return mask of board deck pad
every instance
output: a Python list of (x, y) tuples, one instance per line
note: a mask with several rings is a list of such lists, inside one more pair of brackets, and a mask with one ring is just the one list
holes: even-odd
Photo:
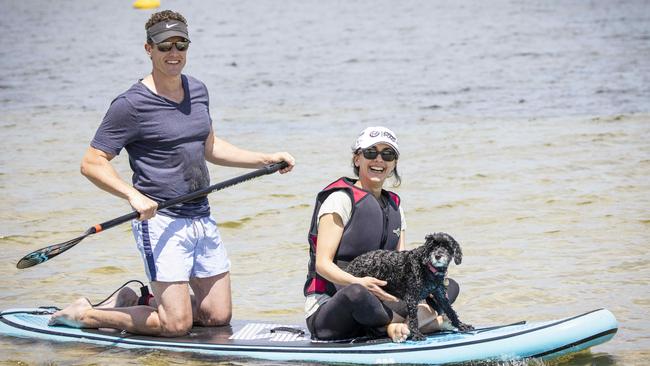
[(383, 363), (440, 364), (490, 360), (505, 361), (532, 358), (548, 359), (583, 350), (610, 340), (617, 333), (618, 325), (612, 313), (604, 309), (595, 310), (578, 316), (544, 322), (530, 323), (523, 322), (493, 327), (481, 328), (471, 332), (441, 332), (432, 334), (424, 341), (391, 342), (387, 339), (358, 339), (352, 342), (313, 342), (304, 326), (257, 321), (233, 321), (230, 326), (216, 327), (194, 327), (186, 336), (169, 338), (135, 335), (112, 329), (80, 329), (63, 326), (48, 326), (50, 315), (48, 310), (29, 308), (25, 309), (10, 309), (0, 313), (0, 335), (54, 341), (81, 342), (116, 347), (193, 352), (221, 357), (244, 357), (280, 361), (338, 362), (368, 364)]
[[(230, 340), (259, 340), (263, 339), (272, 342), (285, 342), (308, 341), (310, 338), (306, 331), (294, 325), (268, 324), (266, 323), (246, 323), (242, 328), (229, 337)], [(302, 333), (295, 333), (284, 330), (281, 328), (300, 330)]]

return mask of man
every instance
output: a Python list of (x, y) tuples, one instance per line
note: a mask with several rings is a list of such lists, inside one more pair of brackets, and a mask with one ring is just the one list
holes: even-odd
[[(114, 100), (82, 160), (81, 172), (98, 187), (126, 200), (140, 215), (133, 223), (133, 233), (142, 256), (155, 298), (155, 307), (145, 305), (111, 308), (93, 308), (85, 298), (79, 299), (52, 316), (51, 324), (62, 324), (75, 327), (121, 329), (132, 333), (172, 337), (187, 334), (194, 321), (205, 326), (228, 325), (232, 312), (229, 271), (230, 264), (214, 220), (211, 216), (207, 196), (157, 212), (157, 203), (209, 186), (209, 177), (206, 161), (219, 165), (253, 168), (284, 160), (290, 165), (280, 173), (290, 172), (296, 161), (286, 152), (267, 154), (240, 149), (217, 137), (212, 130), (207, 89), (202, 82), (182, 73), (190, 42), (185, 18), (179, 13), (166, 10), (152, 15), (146, 25), (147, 41), (144, 47), (152, 62), (152, 72)], [(121, 179), (110, 162), (123, 148), (127, 150), (133, 174), (133, 186)], [(190, 286), (195, 298), (190, 297)]]

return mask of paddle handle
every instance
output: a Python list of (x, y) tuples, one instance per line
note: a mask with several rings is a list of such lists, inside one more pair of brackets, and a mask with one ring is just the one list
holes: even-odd
[[(207, 187), (169, 200), (158, 203), (158, 210), (163, 209), (207, 195), (211, 193), (243, 182), (263, 175), (271, 174), (288, 166), (288, 162), (282, 161), (282, 162), (270, 164), (256, 170)], [(87, 233), (91, 234), (99, 232), (138, 218), (140, 213), (134, 211), (111, 220), (96, 225), (90, 228)]]

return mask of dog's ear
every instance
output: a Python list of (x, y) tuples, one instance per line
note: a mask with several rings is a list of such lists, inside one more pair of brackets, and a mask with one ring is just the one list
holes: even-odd
[(422, 246), (422, 252), (423, 254), (421, 258), (423, 266), (430, 262), (430, 255), (434, 248), (436, 244), (435, 235), (433, 234), (429, 234), (425, 236), (425, 242)]
[(431, 252), (437, 244), (436, 235), (437, 234), (429, 234), (425, 236), (425, 242), (422, 247), (427, 254)]
[(427, 246), (428, 246), (435, 240), (434, 238), (435, 234), (429, 234), (425, 236), (425, 241), (424, 245)]
[(453, 253), (454, 263), (457, 265), (461, 264), (463, 258), (463, 254), (459, 244), (456, 240), (449, 236), (450, 242), (452, 246), (454, 254)]

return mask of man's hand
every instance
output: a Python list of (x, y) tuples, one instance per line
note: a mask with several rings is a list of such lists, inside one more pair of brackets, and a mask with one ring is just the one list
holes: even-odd
[(129, 203), (139, 214), (138, 220), (142, 221), (147, 220), (155, 216), (158, 207), (158, 203), (154, 201), (142, 194), (135, 189), (133, 193), (129, 194), (128, 199)]
[(278, 163), (283, 161), (287, 162), (288, 166), (278, 171), (282, 174), (288, 173), (292, 170), (295, 165), (295, 160), (292, 155), (287, 152), (277, 152), (270, 155), (267, 164)]

